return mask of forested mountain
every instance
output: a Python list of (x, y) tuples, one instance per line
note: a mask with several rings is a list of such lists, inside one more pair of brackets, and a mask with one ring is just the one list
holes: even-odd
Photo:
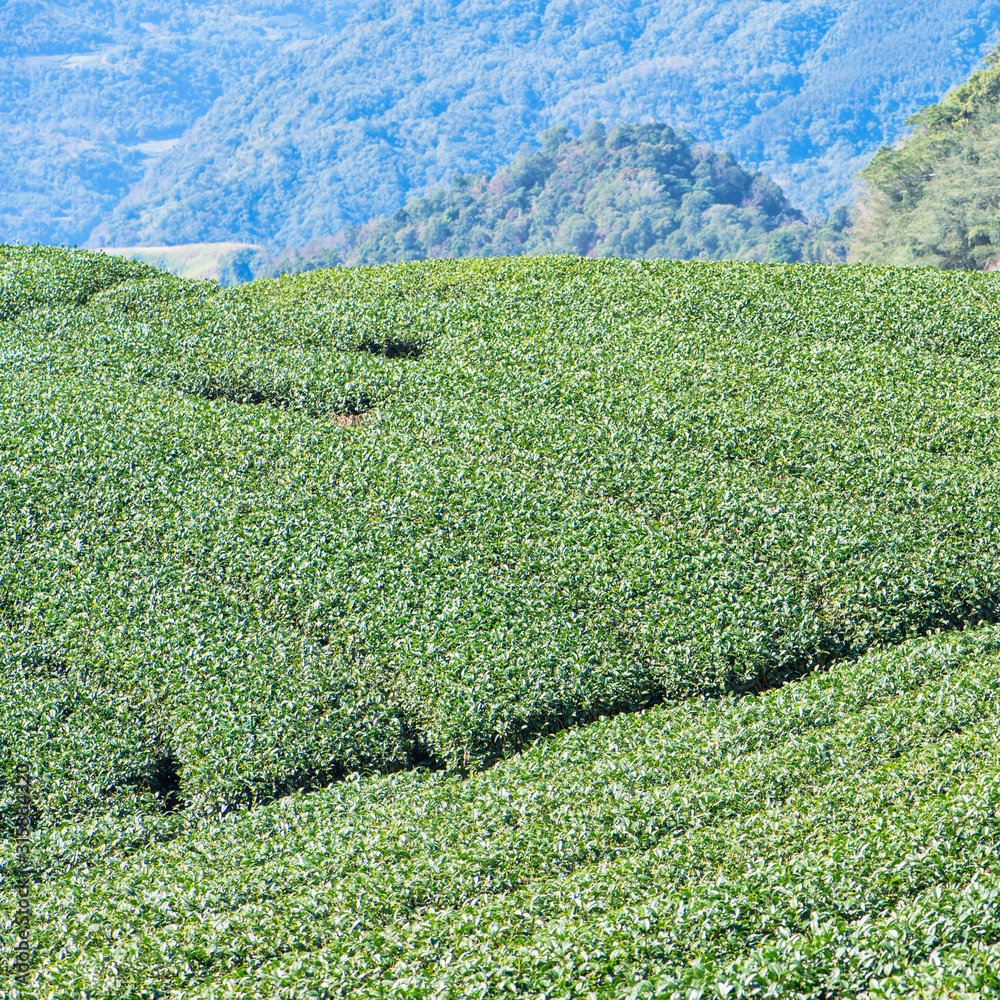
[[(212, 0), (75, 0), (62, 4), (45, 0), (0, 3), (0, 216), (0, 242), (85, 243), (93, 230), (145, 176), (152, 164), (172, 150), (223, 94), (235, 92), (285, 46), (337, 34), (357, 4), (352, 0), (310, 0), (308, 16), (290, 3), (286, 12), (268, 0)], [(170, 235), (163, 243), (185, 242)]]
[(616, 0), (596, 5), (567, 0), (509, 0), (501, 6), (481, 0), (357, 0), (301, 0), (297, 3), (87, 0), (71, 6), (31, 1), (1, 6), (0, 75), (6, 97), (0, 111), (0, 239), (130, 246), (231, 240), (291, 248), (392, 212), (455, 175), (491, 174), (542, 131), (565, 123), (575, 138), (592, 122), (663, 122), (735, 157), (748, 171), (768, 174), (798, 207), (814, 216), (853, 199), (851, 177), (877, 149), (899, 137), (905, 117), (963, 80), (1000, 36), (1000, 0), (736, 0)]
[(857, 230), (849, 258), (853, 261), (957, 269), (995, 269), (1000, 260), (1000, 48), (989, 55), (986, 66), (939, 102), (908, 118), (913, 132), (895, 148), (882, 148), (861, 175), (869, 190), (859, 206)]
[(777, 262), (844, 262), (852, 229), (848, 210), (839, 207), (822, 225), (810, 222), (788, 202), (780, 188), (762, 173), (750, 176), (731, 158), (663, 124), (619, 124), (609, 133), (600, 121), (591, 123), (580, 140), (569, 139), (566, 125), (546, 130), (539, 137), (541, 152), (524, 154), (492, 174), (454, 175), (448, 188), (411, 200), (396, 213), (277, 254), (260, 245), (233, 243), (199, 243), (160, 247), (107, 248), (107, 253), (147, 262), (184, 277), (214, 278), (224, 285), (333, 266), (364, 266), (421, 259), (567, 253), (591, 257), (656, 258)]
[(455, 176), (450, 189), (412, 200), (392, 216), (344, 230), (332, 244), (343, 251), (342, 263), (352, 266), (437, 257), (506, 256), (551, 252), (606, 257), (785, 261), (842, 259), (846, 248), (829, 225), (820, 235), (788, 201), (779, 187), (762, 174), (748, 175), (729, 154), (719, 153), (664, 125), (618, 125), (609, 134), (601, 122), (594, 122), (577, 142), (568, 138), (566, 126), (552, 128), (540, 135), (541, 153), (521, 156), (492, 175)]

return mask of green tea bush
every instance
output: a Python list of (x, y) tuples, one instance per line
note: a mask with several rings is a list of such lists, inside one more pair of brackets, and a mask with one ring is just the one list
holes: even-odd
[(557, 996), (726, 995), (913, 995), (954, 985), (996, 993), (998, 797), (996, 732), (1000, 670), (1000, 631), (992, 628), (922, 639), (842, 665), (759, 698), (698, 699), (596, 722), (549, 737), (524, 754), (468, 779), (423, 769), (380, 779), (353, 778), (317, 794), (293, 797), (193, 830), (159, 831), (158, 844), (136, 843), (142, 822), (117, 829), (69, 823), (40, 842), (51, 863), (39, 885), (46, 912), (61, 915), (39, 933), (41, 996), (87, 984), (97, 992), (151, 996), (484, 996), (504, 993)]
[(987, 995), (996, 932), (981, 908), (995, 893), (995, 630), (998, 593), (997, 462), (998, 327), (993, 275), (877, 268), (534, 258), (440, 261), (319, 272), (223, 289), (80, 251), (5, 247), (0, 254), (0, 422), (0, 803), (7, 863), (14, 856), (15, 761), (30, 761), (40, 923), (32, 975), (41, 995), (241, 996), (287, 988), (287, 996), (544, 996), (933, 995), (954, 978)]

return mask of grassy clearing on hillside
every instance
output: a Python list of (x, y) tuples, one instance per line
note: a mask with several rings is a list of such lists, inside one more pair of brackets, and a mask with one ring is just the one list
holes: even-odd
[(997, 470), (998, 312), (993, 276), (928, 271), (544, 258), (444, 261), (313, 273), (226, 289), (75, 250), (0, 247), (0, 484), (0, 691), (3, 858), (13, 858), (14, 759), (33, 767), (36, 979), (41, 995), (226, 996), (272, 995), (281, 976), (290, 996), (541, 996), (710, 995), (901, 996), (958, 983), (996, 990), (995, 862), (997, 630), (970, 626), (995, 621), (1000, 592)]
[(185, 279), (210, 279), (222, 281), (233, 260), (245, 251), (256, 252), (263, 249), (255, 244), (235, 242), (218, 242), (214, 243), (196, 243), (173, 246), (151, 247), (106, 247), (102, 252), (106, 254), (144, 262)]

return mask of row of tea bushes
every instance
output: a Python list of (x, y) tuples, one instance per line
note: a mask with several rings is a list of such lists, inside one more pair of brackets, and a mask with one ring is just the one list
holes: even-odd
[[(113, 993), (122, 968), (156, 991), (252, 990), (253, 975), (330, 979), (330, 991), (397, 989), (445, 996), (476, 962), (489, 983), (558, 994), (578, 979), (611, 996), (626, 987), (686, 996), (712, 981), (752, 993), (772, 973), (793, 985), (832, 975), (830, 948), (858, 984), (883, 952), (891, 989), (904, 989), (886, 899), (891, 838), (941, 841), (941, 948), (913, 948), (915, 974), (931, 990), (937, 961), (975, 977), (990, 964), (990, 924), (975, 939), (968, 922), (990, 889), (990, 808), (993, 651), (973, 663), (958, 638), (919, 638), (995, 620), (998, 595), (997, 453), (998, 329), (993, 275), (565, 258), (433, 262), (302, 275), (224, 290), (78, 251), (0, 247), (0, 672), (0, 800), (6, 864), (14, 857), (15, 763), (31, 767), (35, 893), (65, 892), (66, 925), (52, 895), (41, 897), (37, 972), (58, 996), (61, 982)], [(578, 910), (541, 909), (545, 932), (525, 931), (534, 886), (560, 878), (597, 914), (585, 869), (631, 856), (662, 868), (668, 911), (641, 911), (634, 890), (621, 890), (621, 924), (575, 926)], [(787, 855), (829, 813), (832, 825), (807, 859), (810, 899), (848, 938), (816, 937), (821, 970), (805, 958), (813, 928), (779, 907), (774, 928), (727, 921), (705, 879), (725, 877), (741, 914), (767, 912), (762, 895)], [(313, 902), (316, 851), (301, 845), (299, 862), (271, 861), (297, 842), (281, 811), (352, 801), (357, 815), (315, 819), (334, 889)], [(501, 778), (549, 761), (560, 769), (536, 812), (516, 796)], [(760, 827), (763, 883), (722, 863), (753, 833), (738, 826), (744, 814)], [(911, 681), (835, 686), (871, 662), (891, 676), (921, 649)], [(590, 741), (648, 784), (615, 797), (616, 779), (587, 755)], [(211, 848), (232, 813), (256, 832), (230, 857)], [(883, 841), (865, 825), (865, 812), (884, 800), (900, 806)], [(681, 899), (707, 918), (659, 939)], [(628, 733), (647, 740), (663, 724), (680, 741), (644, 757)], [(137, 903), (118, 883), (146, 863), (156, 873)], [(626, 948), (613, 930), (637, 919), (658, 929)], [(800, 729), (754, 711), (794, 703)], [(493, 923), (511, 967), (486, 963)], [(203, 840), (210, 867), (190, 869), (186, 848)], [(115, 964), (108, 942), (129, 939), (138, 950)], [(806, 820), (771, 818), (787, 796)], [(852, 876), (856, 839), (875, 860)], [(908, 781), (912, 772), (936, 789), (925, 801)], [(799, 679), (822, 710), (793, 701)], [(355, 776), (293, 803), (288, 796)], [(480, 797), (502, 804), (472, 819)], [(916, 913), (938, 904), (910, 894)]]
[(181, 833), (165, 844), (135, 848), (124, 829), (106, 841), (68, 825), (43, 846), (55, 862), (39, 885), (38, 909), (51, 917), (38, 934), (37, 994), (187, 997), (566, 996), (889, 996), (997, 995), (1000, 952), (998, 725), (1000, 721), (1000, 629), (993, 627), (908, 642), (756, 698), (699, 699), (605, 720), (548, 738), (517, 758), (465, 780), (425, 771), (353, 780)]
[[(3, 389), (3, 621), (4, 713), (35, 735), (21, 748), (37, 762), (39, 807), (52, 819), (102, 807), (147, 810), (150, 796), (212, 813), (237, 808), (366, 767), (387, 771), (425, 762), (465, 769), (487, 766), (547, 731), (698, 692), (765, 688), (873, 646), (996, 615), (998, 554), (995, 415), (997, 322), (990, 275), (560, 258), (434, 262), (261, 281), (227, 291), (78, 252), (6, 247), (3, 273), (31, 277), (35, 306), (2, 325), (3, 350), (19, 359)], [(379, 422), (345, 430), (322, 416), (378, 409)]]

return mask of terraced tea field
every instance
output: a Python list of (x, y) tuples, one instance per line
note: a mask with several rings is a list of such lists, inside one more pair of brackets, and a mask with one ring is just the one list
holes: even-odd
[[(0, 247), (0, 803), (4, 996), (157, 998), (346, 997), (809, 997), (987, 997), (1000, 995), (998, 752), (1000, 545), (998, 506), (999, 278), (987, 273), (552, 257), (442, 261), (310, 273), (230, 288), (177, 278), (140, 263), (55, 247)], [(28, 962), (15, 955), (17, 891), (31, 898)]]

